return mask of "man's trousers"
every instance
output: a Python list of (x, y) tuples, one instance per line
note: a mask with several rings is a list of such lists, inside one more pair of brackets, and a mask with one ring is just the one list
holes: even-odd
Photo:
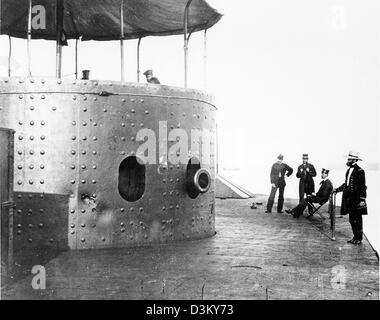
[(283, 208), (284, 200), (284, 192), (285, 186), (279, 186), (277, 187), (272, 187), (271, 191), (267, 204), (267, 211), (271, 211), (273, 206), (275, 197), (277, 190), (278, 189), (279, 189), (279, 193), (277, 207), (277, 212), (281, 212)]
[(354, 236), (354, 240), (359, 240), (361, 241), (363, 237), (363, 228), (362, 215), (357, 213), (349, 213), (349, 221), (351, 225)]

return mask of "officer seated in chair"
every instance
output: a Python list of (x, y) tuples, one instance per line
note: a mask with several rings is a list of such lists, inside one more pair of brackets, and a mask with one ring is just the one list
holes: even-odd
[(295, 218), (297, 218), (303, 214), (304, 210), (305, 210), (307, 206), (309, 210), (309, 214), (313, 214), (313, 203), (317, 203), (322, 205), (328, 201), (331, 194), (333, 190), (333, 186), (331, 182), (328, 178), (329, 170), (325, 169), (322, 169), (321, 177), (322, 179), (318, 192), (308, 196), (307, 198), (302, 200), (296, 207), (290, 210), (288, 209), (284, 211), (290, 214)]

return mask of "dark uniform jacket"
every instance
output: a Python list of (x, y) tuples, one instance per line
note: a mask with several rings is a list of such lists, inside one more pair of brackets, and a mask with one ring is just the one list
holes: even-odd
[(330, 180), (329, 179), (325, 179), (327, 180), (322, 181), (319, 189), (315, 196), (313, 198), (313, 202), (315, 202), (321, 204), (322, 204), (328, 201), (331, 193), (332, 193), (333, 189), (333, 186)]
[(347, 178), (349, 173), (349, 169), (347, 170), (346, 175), (346, 182), (340, 186), (337, 190), (339, 192), (343, 191), (342, 200), (341, 211), (341, 215), (345, 215), (349, 213), (367, 215), (367, 207), (362, 208), (358, 206), (361, 201), (365, 201), (366, 197), (366, 190), (367, 190), (365, 178), (365, 173), (363, 169), (356, 164), (352, 172), (347, 185)]
[(291, 167), (284, 163), (279, 163), (277, 162), (272, 165), (272, 167), (270, 175), (270, 179), (271, 183), (276, 185), (277, 187), (284, 186), (286, 185), (285, 180), (285, 173), (288, 177), (293, 173), (293, 169)]
[(313, 177), (317, 176), (316, 175), (316, 171), (315, 168), (312, 164), (308, 163), (307, 164), (303, 164), (299, 166), (296, 174), (297, 178), (300, 178), (299, 186), (303, 193), (310, 194), (314, 192), (315, 188)]
[(149, 80), (148, 81), (149, 83), (156, 84), (160, 84), (160, 81), (157, 79), (159, 78), (153, 77)]

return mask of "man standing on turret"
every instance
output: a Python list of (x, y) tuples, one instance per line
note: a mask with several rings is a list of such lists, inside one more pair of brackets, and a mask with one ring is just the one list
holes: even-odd
[(299, 184), (299, 204), (304, 198), (305, 194), (310, 195), (315, 192), (315, 189), (313, 177), (316, 177), (316, 171), (313, 165), (309, 163), (308, 164), (309, 157), (308, 159), (308, 154), (303, 154), (303, 162), (298, 168), (296, 175), (296, 177), (300, 179)]
[(272, 184), (271, 192), (267, 204), (267, 208), (266, 213), (270, 213), (272, 209), (277, 189), (279, 189), (279, 194), (278, 198), (277, 211), (278, 213), (282, 213), (283, 206), (284, 200), (284, 191), (286, 183), (285, 180), (285, 174), (288, 178), (293, 172), (293, 169), (289, 166), (283, 162), (284, 155), (281, 154), (277, 157), (278, 161), (272, 165), (270, 176), (271, 186)]

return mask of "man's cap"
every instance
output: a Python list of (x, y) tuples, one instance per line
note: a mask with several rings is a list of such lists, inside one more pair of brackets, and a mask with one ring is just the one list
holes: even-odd
[(153, 70), (149, 69), (150, 70), (147, 70), (142, 74), (146, 76), (149, 75), (153, 75)]
[(279, 160), (283, 160), (284, 159), (284, 155), (280, 154), (279, 154), (277, 158)]
[(329, 170), (324, 168), (322, 168), (322, 174), (325, 173), (325, 174), (329, 174)]
[(308, 154), (303, 154), (302, 156), (303, 160), (308, 160), (309, 158)]
[(348, 155), (348, 156), (345, 157), (349, 160), (358, 160), (362, 161), (362, 159), (360, 159), (359, 154), (358, 152), (354, 151), (350, 151)]

